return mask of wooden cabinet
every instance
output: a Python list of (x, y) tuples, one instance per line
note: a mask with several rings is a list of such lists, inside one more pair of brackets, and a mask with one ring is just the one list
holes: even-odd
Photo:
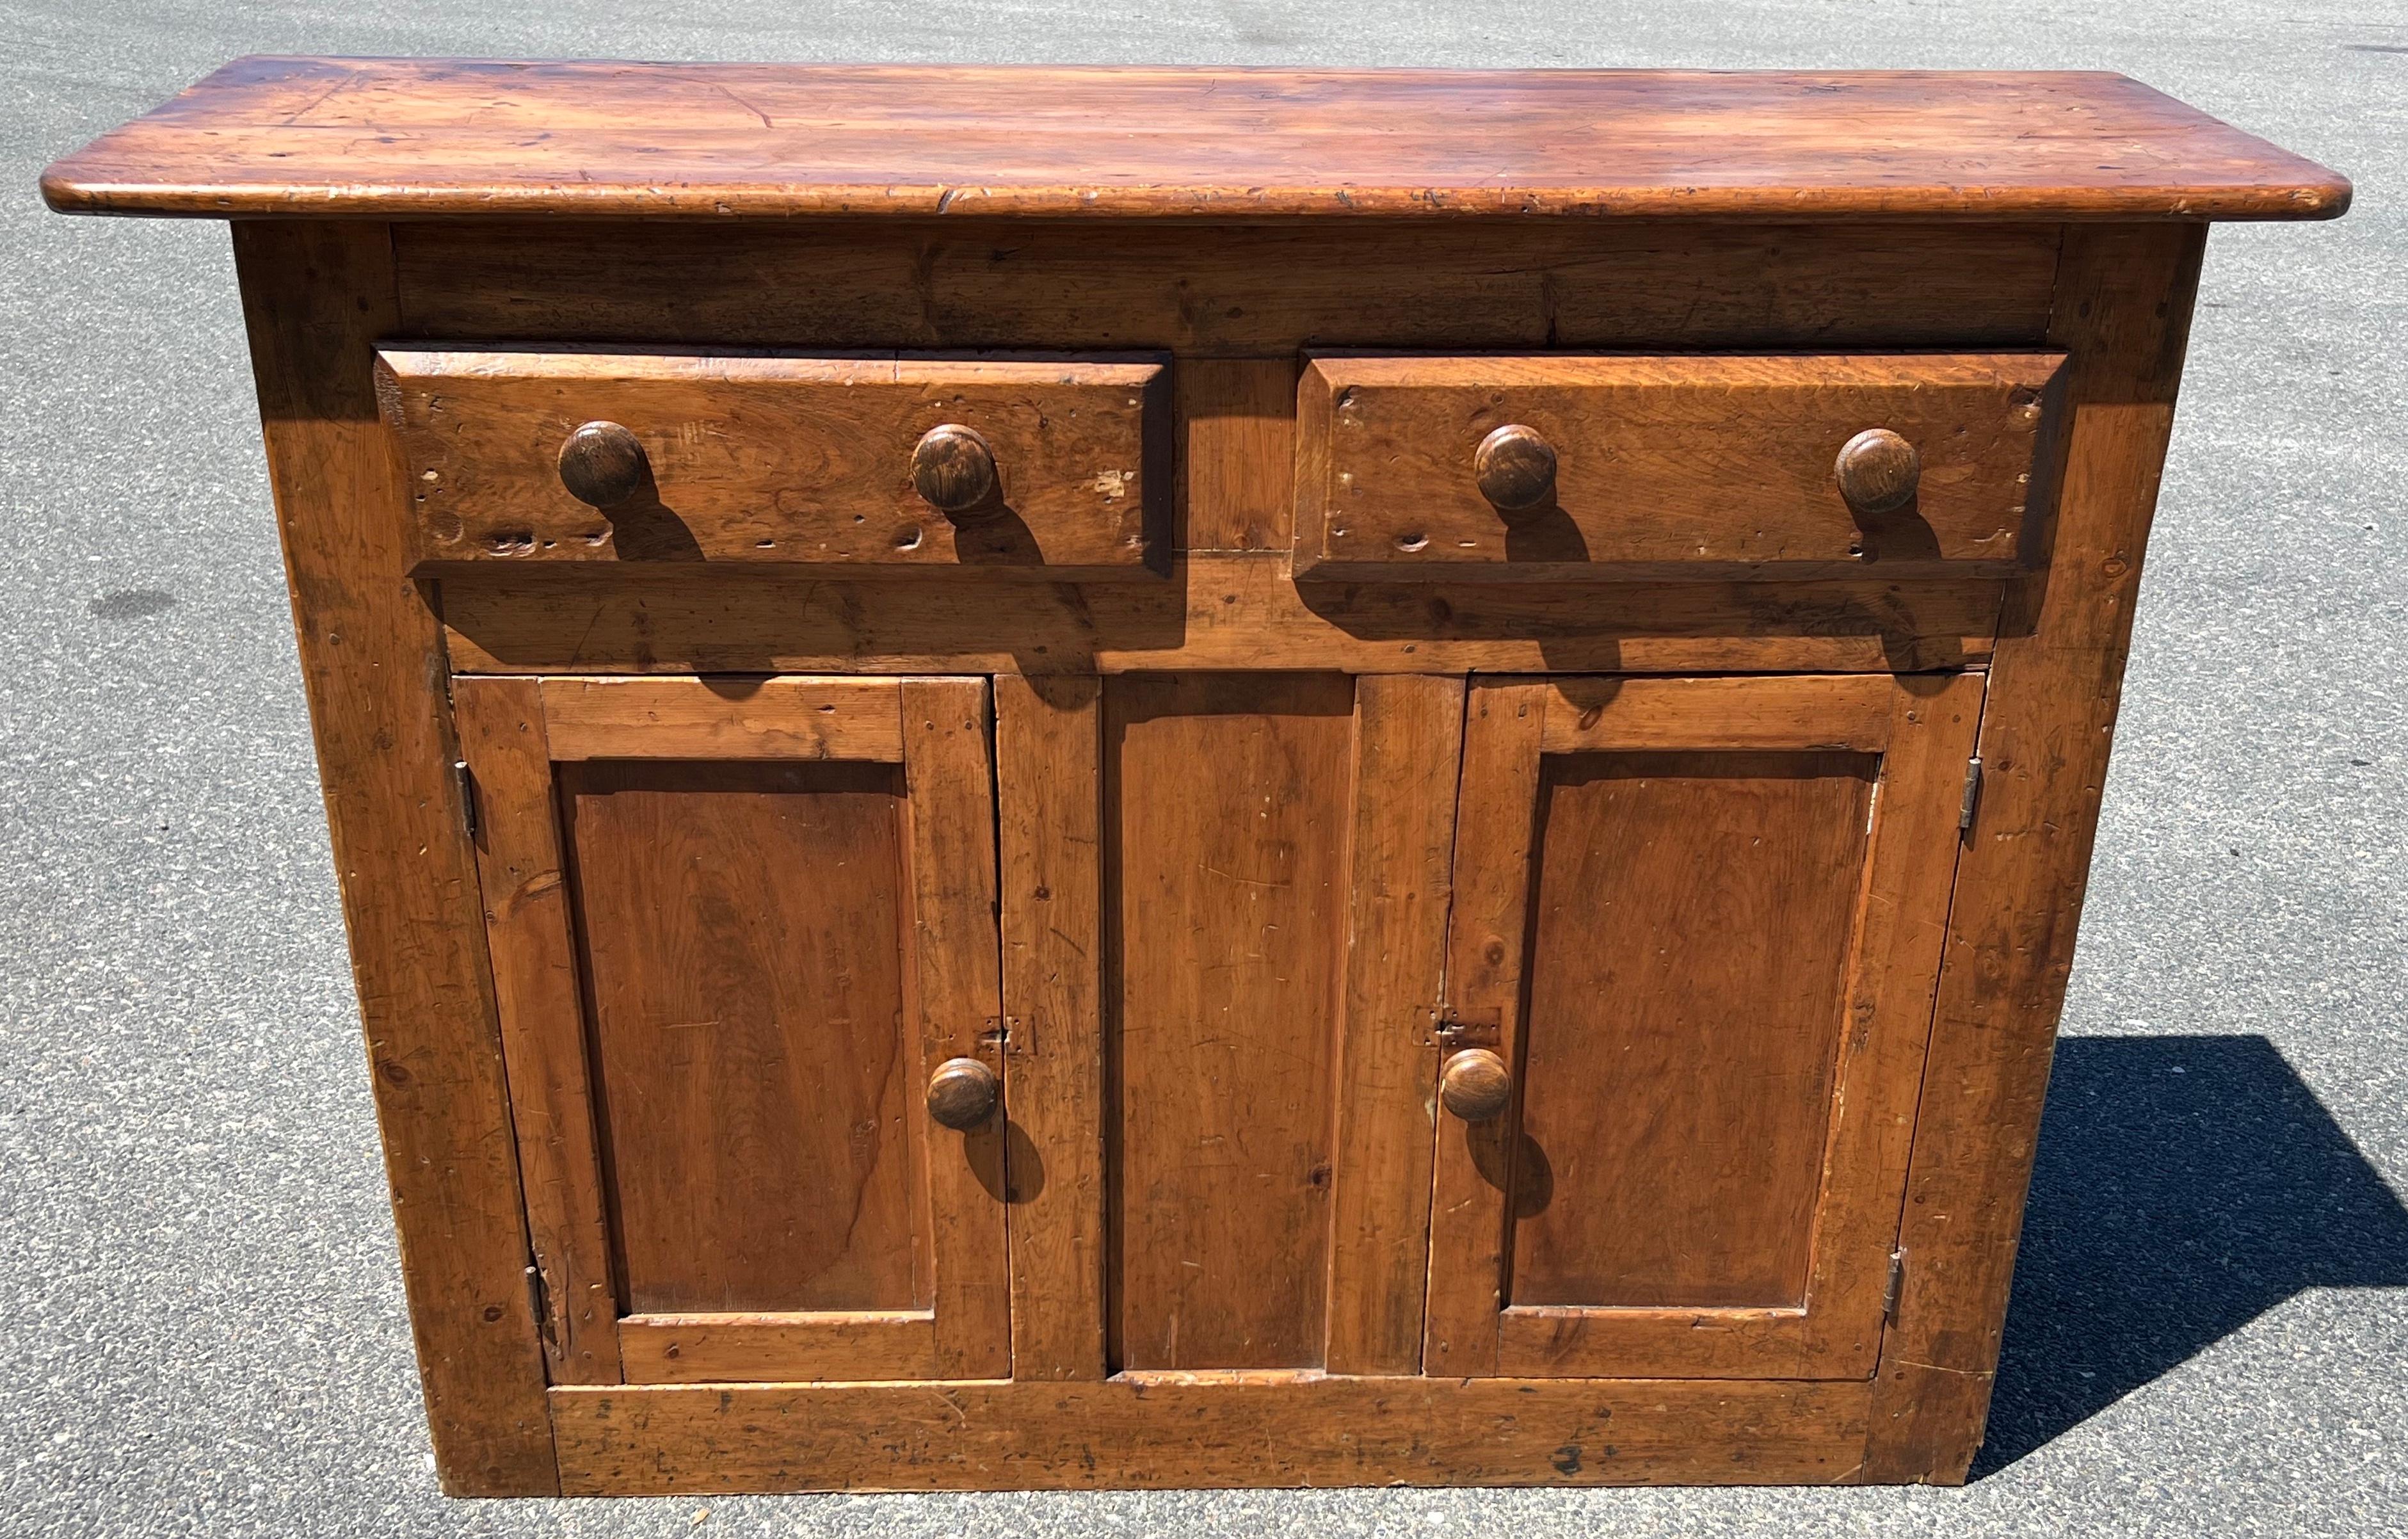
[(49, 171), (59, 209), (230, 217), (434, 1443), (447, 1489), (477, 1494), (1056, 1487), (1961, 1480), (1979, 1444), (2207, 221), (2337, 215), (2345, 181), (2116, 76), (1041, 71), (248, 59)]

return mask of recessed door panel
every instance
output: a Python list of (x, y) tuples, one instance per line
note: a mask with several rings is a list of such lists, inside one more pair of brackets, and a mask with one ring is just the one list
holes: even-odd
[(1549, 755), (1542, 766), (1523, 1098), (1509, 1303), (1545, 1306), (1803, 1306), (1842, 1010), (1839, 1004), (1862, 876), (1866, 814), (1878, 759), (1865, 754), (1689, 752)]
[(915, 1172), (918, 1052), (906, 1009), (901, 773), (890, 765), (607, 761), (562, 766), (560, 779), (592, 1009), (592, 1037), (624, 1290), (632, 1313), (915, 1310), (930, 1305), (925, 1194)]

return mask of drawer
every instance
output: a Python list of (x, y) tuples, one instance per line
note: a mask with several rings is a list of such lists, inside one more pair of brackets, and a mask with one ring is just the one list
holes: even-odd
[(1297, 575), (1382, 578), (1815, 577), (2006, 572), (2022, 560), (2042, 496), (2063, 353), (1417, 357), (1323, 355), (1309, 360), (1298, 389)]
[(388, 346), (376, 357), (380, 403), (406, 457), (420, 561), (730, 561), (815, 564), (862, 569), (968, 567), (1140, 575), (1164, 556), (1169, 430), (1166, 360), (1151, 355), (1057, 358), (740, 355), (502, 348), (424, 351)]

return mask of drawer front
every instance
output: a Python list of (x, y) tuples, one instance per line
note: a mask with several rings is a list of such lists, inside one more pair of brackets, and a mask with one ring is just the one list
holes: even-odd
[(1160, 357), (1045, 359), (678, 355), (630, 352), (383, 349), (377, 357), (379, 396), (406, 456), (422, 561), (733, 561), (818, 564), (858, 568), (954, 567), (1142, 575), (1158, 551), (1168, 491), (1167, 367)]
[(1819, 577), (2010, 570), (2023, 555), (2028, 513), (2040, 506), (2061, 352), (1932, 355), (1315, 357), (1299, 384), (1297, 575), (1388, 578)]

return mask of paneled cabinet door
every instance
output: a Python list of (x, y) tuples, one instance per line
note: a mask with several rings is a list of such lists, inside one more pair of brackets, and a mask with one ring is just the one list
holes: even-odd
[(1979, 675), (1777, 678), (1477, 680), (1468, 701), (1448, 961), (1425, 1367), (1431, 1374), (1862, 1378), (1874, 1369), (1983, 685)]
[(566, 1383), (996, 1378), (1010, 1372), (990, 698), (982, 680), (459, 678), (453, 705), (477, 810), (476, 841), (551, 1374)]

